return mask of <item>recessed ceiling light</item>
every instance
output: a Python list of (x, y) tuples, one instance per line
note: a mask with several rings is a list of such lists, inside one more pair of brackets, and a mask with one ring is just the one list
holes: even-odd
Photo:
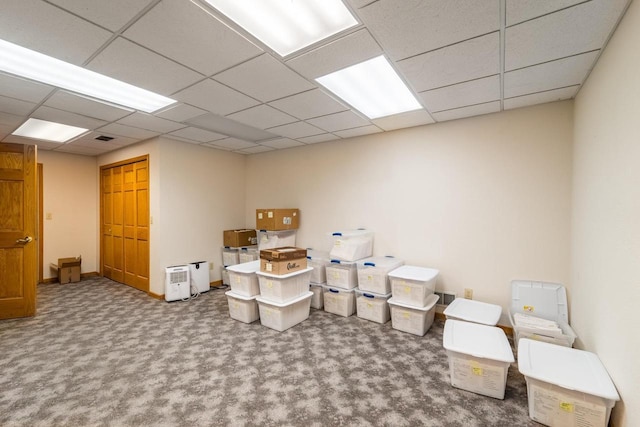
[(283, 57), (358, 24), (355, 18), (341, 0), (262, 0), (249, 2), (234, 0), (204, 0)]
[(423, 108), (395, 71), (384, 56), (374, 58), (318, 78), (315, 80), (371, 119), (397, 114)]
[(13, 135), (36, 139), (51, 141), (55, 142), (64, 143), (84, 133), (88, 132), (88, 129), (81, 128), (32, 118), (30, 118), (11, 134)]
[(161, 95), (80, 67), (0, 39), (0, 71), (23, 77), (78, 93), (86, 96), (150, 113), (172, 104), (177, 101)]

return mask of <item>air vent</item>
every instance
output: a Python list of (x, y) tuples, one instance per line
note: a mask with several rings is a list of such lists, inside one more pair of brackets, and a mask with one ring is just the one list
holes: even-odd
[(105, 141), (110, 141), (114, 139), (114, 137), (104, 136), (106, 135), (101, 135), (95, 138), (96, 140)]

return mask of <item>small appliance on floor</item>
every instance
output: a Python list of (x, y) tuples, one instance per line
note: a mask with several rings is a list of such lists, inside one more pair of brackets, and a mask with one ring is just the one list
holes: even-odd
[(210, 290), (209, 272), (208, 266), (208, 262), (204, 261), (199, 261), (197, 262), (193, 262), (189, 264), (190, 272), (190, 281), (193, 289), (192, 292), (196, 292), (201, 293), (206, 292)]
[(165, 268), (166, 277), (165, 284), (165, 300), (169, 302), (174, 301), (188, 299), (190, 298), (190, 268), (186, 265), (179, 265)]

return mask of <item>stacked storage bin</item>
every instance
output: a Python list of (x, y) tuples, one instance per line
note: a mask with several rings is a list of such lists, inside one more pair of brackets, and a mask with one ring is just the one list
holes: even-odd
[(391, 288), (388, 273), (403, 265), (403, 261), (390, 256), (384, 257), (374, 257), (366, 258), (357, 262), (357, 271), (358, 287), (356, 290), (356, 306), (357, 316), (361, 318), (384, 324), (390, 320), (390, 313), (388, 301), (391, 296)]
[(323, 300), (324, 287), (326, 284), (326, 266), (330, 264), (329, 252), (314, 250), (308, 247), (307, 252), (307, 262), (308, 266), (313, 268), (311, 274), (309, 287), (311, 292), (314, 294), (311, 301), (311, 307), (317, 309), (323, 309), (324, 305)]
[(328, 312), (346, 317), (353, 315), (356, 310), (355, 288), (358, 284), (357, 269), (357, 261), (371, 256), (373, 251), (373, 232), (366, 230), (350, 230), (331, 233), (332, 245), (329, 255), (331, 263), (326, 266), (326, 284), (324, 288), (324, 310)]
[(435, 316), (435, 307), (438, 297), (434, 293), (438, 274), (438, 270), (429, 268), (404, 265), (392, 271), (388, 274), (391, 284), (392, 298), (387, 301), (390, 305), (392, 328), (420, 336), (424, 336), (432, 324)]
[(259, 318), (259, 313), (256, 298), (259, 294), (259, 285), (256, 273), (260, 267), (260, 261), (252, 261), (248, 263), (236, 264), (227, 268), (231, 290), (226, 293), (229, 306), (229, 313), (231, 318), (247, 323), (251, 323), (255, 321)]
[(230, 279), (227, 267), (259, 259), (257, 255), (249, 258), (246, 254), (253, 250), (257, 254), (257, 242), (256, 231), (253, 229), (234, 229), (232, 230), (223, 230), (223, 236), (222, 259), (221, 275), (223, 284), (230, 285)]

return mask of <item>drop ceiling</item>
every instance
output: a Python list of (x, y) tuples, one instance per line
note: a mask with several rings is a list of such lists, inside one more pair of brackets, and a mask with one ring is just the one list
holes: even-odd
[[(36, 141), (40, 149), (94, 156), (161, 135), (182, 142), (246, 154), (289, 148), (474, 116), (574, 97), (588, 76), (631, 0), (344, 0), (359, 22), (358, 26), (283, 58), (199, 0), (2, 0), (0, 17), (0, 38), (175, 99), (179, 102), (167, 109), (150, 114), (99, 102), (49, 86), (0, 73), (0, 142), (35, 143), (10, 134), (30, 117), (88, 128), (91, 132), (66, 144)], [(372, 120), (320, 87), (315, 78), (384, 54), (422, 105), (424, 109)], [(102, 135), (114, 138), (108, 142), (94, 139)]]

